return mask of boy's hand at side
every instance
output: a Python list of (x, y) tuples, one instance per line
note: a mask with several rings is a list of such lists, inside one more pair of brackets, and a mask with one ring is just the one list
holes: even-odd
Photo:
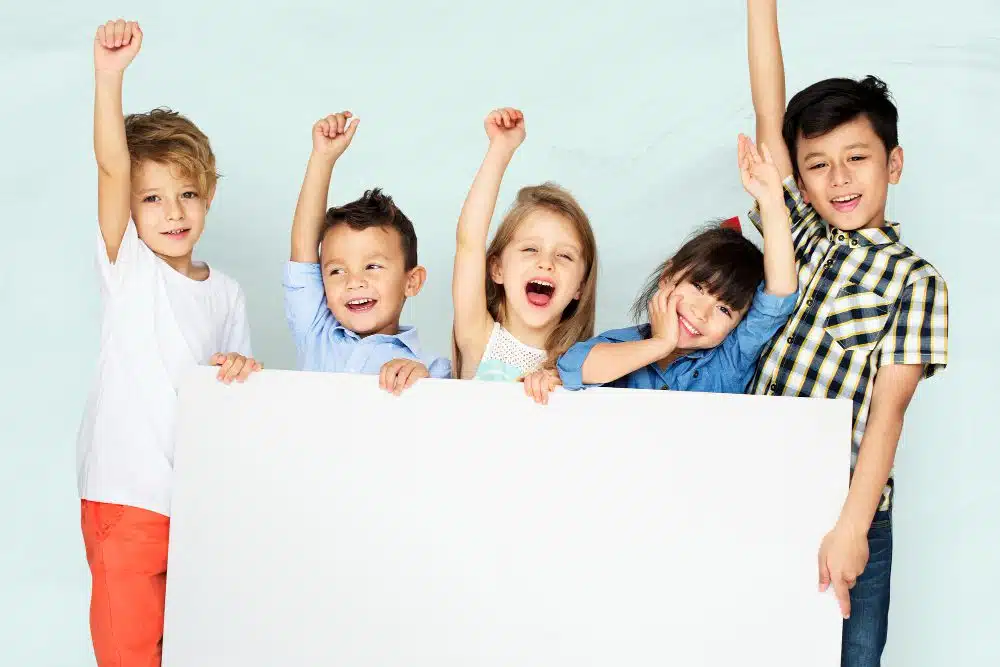
[(780, 208), (784, 206), (784, 196), (782, 179), (778, 168), (767, 146), (762, 144), (759, 152), (753, 141), (747, 135), (740, 134), (738, 140), (738, 161), (743, 187), (758, 203), (762, 208), (767, 206)]
[(428, 368), (421, 362), (410, 359), (401, 358), (389, 361), (382, 366), (379, 376), (379, 387), (399, 397), (403, 390), (410, 388), (417, 380), (429, 377)]
[(317, 155), (331, 161), (336, 161), (347, 149), (353, 138), (360, 121), (349, 111), (345, 111), (325, 117), (314, 124), (312, 136), (313, 146), (313, 152)]
[(523, 382), (525, 394), (533, 398), (536, 403), (544, 405), (548, 403), (548, 395), (557, 387), (562, 385), (561, 380), (556, 371), (549, 369), (542, 369), (534, 372), (524, 377), (519, 381)]
[(491, 149), (495, 147), (513, 153), (525, 139), (526, 135), (524, 116), (520, 110), (508, 107), (497, 109), (490, 112), (484, 121), (484, 126), (489, 139)]
[(246, 357), (234, 352), (228, 353), (218, 353), (213, 355), (209, 363), (212, 366), (219, 366), (220, 370), (217, 375), (217, 379), (228, 385), (234, 381), (240, 383), (246, 381), (251, 373), (262, 370), (262, 364), (254, 359)]
[(851, 610), (850, 591), (865, 568), (869, 557), (867, 535), (865, 531), (857, 531), (848, 526), (838, 523), (831, 532), (826, 535), (821, 544), (818, 557), (819, 575), (819, 590), (824, 593), (832, 584), (840, 607), (842, 615), (845, 619), (849, 618)]
[(652, 337), (663, 344), (663, 358), (675, 350), (679, 336), (679, 321), (677, 309), (682, 298), (681, 294), (675, 294), (673, 284), (662, 284), (650, 301), (648, 310)]

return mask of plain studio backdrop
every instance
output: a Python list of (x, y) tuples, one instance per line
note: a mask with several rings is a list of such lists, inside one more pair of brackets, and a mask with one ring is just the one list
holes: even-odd
[[(291, 217), (310, 146), (310, 125), (322, 115), (348, 108), (363, 120), (355, 141), (335, 171), (330, 202), (344, 203), (377, 184), (393, 195), (416, 226), (429, 283), (403, 314), (420, 329), (425, 346), (446, 353), (451, 320), (450, 276), (456, 218), (487, 144), (481, 120), (493, 106), (516, 105), (526, 112), (527, 138), (504, 180), (497, 218), (521, 185), (554, 179), (576, 194), (593, 220), (601, 253), (598, 329), (623, 326), (629, 304), (647, 273), (707, 218), (743, 214), (750, 206), (735, 169), (736, 133), (754, 131), (746, 62), (744, 2), (736, 0), (598, 3), (513, 0), (505, 3), (371, 2), (349, 4), (200, 2), (4, 2), (0, 11), (0, 190), (6, 234), (0, 272), (2, 374), (0, 492), (0, 665), (92, 666), (87, 620), (89, 586), (75, 494), (75, 435), (97, 352), (99, 307), (94, 266), (96, 180), (92, 149), (92, 38), (98, 23), (121, 16), (141, 21), (144, 47), (125, 77), (126, 112), (167, 105), (192, 117), (211, 138), (223, 177), (197, 256), (237, 278), (247, 291), (255, 352), (271, 368), (294, 368), (294, 349), (284, 321), (281, 281)], [(948, 281), (951, 307), (950, 367), (920, 389), (909, 411), (898, 459), (891, 625), (886, 666), (997, 665), (1000, 581), (995, 564), (1000, 494), (994, 476), (1000, 460), (997, 442), (994, 270), (998, 240), (996, 158), (1000, 153), (996, 122), (1000, 101), (1000, 7), (995, 0), (788, 2), (779, 7), (790, 94), (821, 77), (875, 73), (887, 80), (901, 109), (900, 136), (907, 155), (902, 183), (891, 191), (887, 217), (903, 222), (903, 240), (938, 267)], [(719, 577), (739, 576), (739, 560)]]

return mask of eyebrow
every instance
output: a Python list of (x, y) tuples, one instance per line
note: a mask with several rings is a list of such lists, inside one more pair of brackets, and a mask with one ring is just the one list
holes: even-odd
[[(869, 144), (864, 142), (857, 142), (844, 147), (843, 151), (844, 150), (851, 150), (859, 148), (863, 148), (867, 149), (870, 148)], [(814, 151), (810, 153), (803, 157), (803, 160), (806, 161), (816, 157), (823, 157), (823, 153)]]

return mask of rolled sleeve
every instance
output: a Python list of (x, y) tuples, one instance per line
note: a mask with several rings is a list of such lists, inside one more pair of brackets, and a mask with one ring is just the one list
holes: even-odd
[(750, 378), (764, 347), (787, 322), (796, 305), (799, 296), (798, 292), (785, 296), (778, 296), (767, 293), (762, 282), (757, 289), (750, 308), (746, 315), (736, 328), (723, 342), (720, 347), (721, 357), (729, 367), (727, 377), (733, 377), (736, 383), (733, 387), (726, 387), (726, 392), (742, 392)]
[(929, 378), (947, 365), (948, 343), (948, 300), (947, 287), (944, 281), (935, 277), (929, 277), (906, 286), (896, 302), (892, 321), (883, 339), (878, 361), (880, 367), (887, 365), (924, 365), (923, 378)]
[(286, 265), (283, 282), (287, 323), (297, 340), (328, 323), (337, 324), (327, 305), (320, 267), (318, 263), (304, 263), (289, 261)]
[(594, 346), (603, 343), (615, 343), (640, 340), (643, 338), (637, 326), (629, 329), (622, 329), (609, 331), (585, 341), (574, 344), (557, 360), (556, 368), (564, 388), (571, 390), (579, 390), (589, 387), (604, 386), (600, 383), (585, 384), (582, 379), (582, 367)]
[(433, 378), (442, 379), (448, 379), (452, 377), (452, 369), (450, 360), (443, 357), (433, 358), (428, 367), (429, 376)]

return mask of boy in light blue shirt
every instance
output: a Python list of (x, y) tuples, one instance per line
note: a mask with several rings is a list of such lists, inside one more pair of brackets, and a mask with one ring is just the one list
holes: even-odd
[(423, 377), (447, 378), (451, 376), (450, 361), (423, 352), (414, 327), (400, 327), (399, 320), (405, 300), (418, 294), (426, 278), (426, 270), (417, 264), (417, 240), (412, 223), (380, 189), (369, 190), (357, 201), (325, 210), (333, 166), (350, 144), (359, 122), (348, 110), (322, 119), (313, 126), (313, 147), (295, 213), (292, 230), (291, 257), (284, 274), (286, 316), (296, 343), (299, 370), (379, 374), (382, 388), (397, 394)]

